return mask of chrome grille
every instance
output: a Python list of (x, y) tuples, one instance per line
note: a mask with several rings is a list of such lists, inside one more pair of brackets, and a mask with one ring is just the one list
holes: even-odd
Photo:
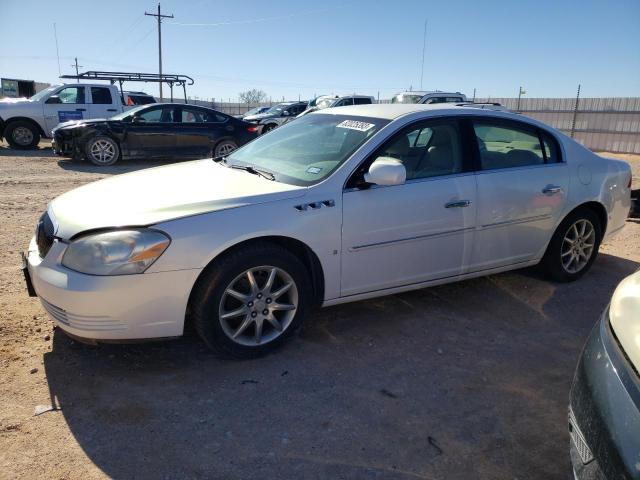
[(569, 430), (570, 436), (583, 463), (586, 464), (594, 459), (593, 455), (591, 451), (583, 437), (582, 433), (578, 427), (573, 411), (569, 408)]
[(45, 212), (38, 221), (36, 228), (36, 242), (38, 247), (38, 251), (41, 258), (44, 258), (49, 251), (54, 241), (54, 226), (47, 212)]

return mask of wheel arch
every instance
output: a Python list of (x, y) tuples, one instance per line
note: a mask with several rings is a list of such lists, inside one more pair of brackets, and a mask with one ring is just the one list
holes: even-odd
[(562, 221), (577, 210), (588, 209), (594, 212), (598, 217), (600, 221), (601, 225), (601, 233), (603, 238), (606, 232), (608, 220), (608, 214), (606, 209), (604, 205), (597, 201), (589, 201), (580, 204), (575, 207), (570, 211), (563, 217)]
[(187, 304), (187, 310), (185, 320), (185, 326), (190, 323), (189, 316), (194, 294), (201, 280), (210, 269), (214, 268), (219, 260), (230, 253), (236, 250), (252, 244), (263, 243), (269, 243), (277, 245), (291, 252), (301, 260), (309, 272), (311, 279), (313, 291), (314, 306), (318, 306), (322, 303), (324, 298), (325, 282), (324, 270), (317, 254), (305, 243), (300, 240), (291, 237), (275, 235), (264, 236), (256, 237), (238, 242), (228, 247), (211, 260), (200, 273), (191, 288)]
[(17, 117), (13, 117), (6, 119), (4, 119), (2, 123), (3, 127), (2, 135), (5, 136), (5, 132), (9, 125), (13, 122), (18, 121), (22, 121), (27, 122), (35, 126), (42, 137), (49, 138), (49, 137), (45, 132), (41, 125), (36, 121), (31, 118), (27, 117), (15, 116)]

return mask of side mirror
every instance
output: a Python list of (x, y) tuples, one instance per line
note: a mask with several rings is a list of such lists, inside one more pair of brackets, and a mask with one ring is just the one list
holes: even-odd
[(146, 121), (143, 117), (137, 116), (133, 116), (131, 120), (132, 123), (145, 123)]
[(47, 99), (45, 103), (48, 104), (58, 104), (62, 103), (58, 95), (52, 95)]
[(288, 110), (286, 110), (282, 112), (282, 115), (285, 116), (289, 116), (290, 114)]
[(406, 180), (406, 168), (399, 160), (389, 157), (379, 157), (370, 165), (368, 172), (364, 174), (364, 180), (370, 184), (390, 186), (403, 184)]

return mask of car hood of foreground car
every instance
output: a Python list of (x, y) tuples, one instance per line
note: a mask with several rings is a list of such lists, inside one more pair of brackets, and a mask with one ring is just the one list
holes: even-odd
[(609, 315), (612, 328), (621, 346), (629, 359), (637, 371), (640, 371), (640, 270), (632, 275), (624, 279), (617, 287), (612, 297), (609, 309)]
[(55, 236), (64, 239), (68, 239), (84, 231), (105, 228), (149, 225), (178, 218), (221, 210), (281, 200), (305, 195), (306, 188), (269, 180), (242, 170), (230, 168), (207, 159), (159, 167), (117, 176), (91, 183), (65, 193), (51, 202), (48, 211), (55, 227)]

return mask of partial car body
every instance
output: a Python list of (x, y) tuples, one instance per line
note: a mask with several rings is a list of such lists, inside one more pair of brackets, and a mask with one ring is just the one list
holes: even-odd
[(108, 119), (99, 119), (61, 124), (51, 132), (54, 138), (52, 144), (55, 153), (80, 159), (85, 158), (98, 165), (111, 165), (119, 159), (153, 158), (193, 159), (216, 156), (226, 155), (238, 147), (250, 141), (258, 135), (258, 129), (253, 125), (209, 108), (182, 104), (152, 104), (138, 107)]
[(367, 105), (326, 109), (283, 126), (223, 158), (180, 164), (115, 177), (75, 189), (52, 201), (29, 248), (27, 271), (43, 304), (64, 330), (81, 337), (103, 340), (140, 339), (182, 335), (187, 310), (203, 340), (214, 349), (236, 356), (256, 356), (276, 347), (294, 333), (312, 305), (334, 305), (539, 264), (550, 277), (562, 281), (575, 280), (588, 271), (597, 254), (599, 243), (623, 228), (630, 205), (630, 169), (627, 163), (599, 157), (568, 137), (538, 121), (510, 113), (452, 106), (404, 105)]
[(461, 103), (467, 101), (467, 97), (463, 94), (459, 92), (427, 91), (404, 91), (393, 96), (391, 102), (393, 104), (399, 103), (404, 104), (428, 104), (451, 103)]
[(291, 118), (293, 118), (304, 111), (307, 107), (307, 102), (285, 102), (269, 108), (266, 112), (254, 115), (244, 117), (243, 120), (249, 122), (259, 125), (261, 125), (261, 133), (266, 133), (285, 123)]
[(608, 306), (592, 331), (581, 355), (571, 388), (569, 412), (570, 452), (574, 475), (577, 480), (606, 479), (640, 479), (640, 362), (640, 271), (623, 280), (616, 289)]

